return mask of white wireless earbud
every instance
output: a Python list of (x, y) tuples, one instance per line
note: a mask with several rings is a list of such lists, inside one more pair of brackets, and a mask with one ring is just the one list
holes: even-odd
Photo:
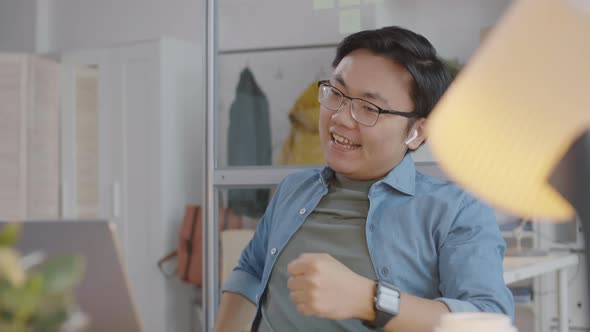
[(415, 128), (412, 135), (407, 141), (406, 139), (405, 143), (406, 145), (410, 144), (413, 141), (418, 137), (418, 132)]

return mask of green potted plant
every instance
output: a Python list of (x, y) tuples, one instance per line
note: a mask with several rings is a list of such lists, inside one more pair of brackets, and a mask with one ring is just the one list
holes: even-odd
[(10, 223), (0, 227), (0, 332), (78, 332), (83, 331), (87, 320), (76, 307), (73, 291), (82, 279), (85, 263), (84, 258), (76, 255), (58, 256), (45, 259), (42, 253), (35, 253), (26, 257), (22, 256), (14, 247), (20, 237), (21, 227), (20, 223)]

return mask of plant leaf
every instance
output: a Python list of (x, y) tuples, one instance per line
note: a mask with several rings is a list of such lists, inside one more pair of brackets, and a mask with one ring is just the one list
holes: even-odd
[(4, 278), (10, 282), (13, 286), (18, 287), (22, 286), (25, 281), (25, 272), (22, 266), (18, 253), (14, 250), (10, 248), (4, 247), (0, 247), (0, 277)]
[(42, 295), (42, 290), (41, 288), (42, 280), (38, 278), (31, 278), (21, 287), (16, 287), (12, 285), (5, 279), (0, 280), (0, 306), (11, 315), (13, 321), (17, 320), (23, 322), (27, 321), (38, 306)]
[(45, 291), (49, 293), (60, 293), (73, 288), (81, 281), (85, 267), (85, 261), (82, 256), (74, 255), (69, 256), (57, 256), (49, 259), (41, 265), (39, 272), (43, 279)]
[(68, 317), (68, 311), (64, 308), (59, 308), (54, 311), (50, 312), (39, 313), (34, 317), (34, 321), (35, 331), (56, 331), (63, 323), (67, 321)]
[(3, 225), (3, 226), (0, 230), (0, 247), (8, 247), (13, 246), (17, 242), (20, 237), (21, 229), (22, 225), (19, 223), (8, 223)]

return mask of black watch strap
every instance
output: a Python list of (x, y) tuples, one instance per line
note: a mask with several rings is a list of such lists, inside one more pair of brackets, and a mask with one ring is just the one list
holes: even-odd
[(374, 329), (383, 328), (389, 321), (395, 317), (394, 315), (381, 311), (380, 311), (375, 308), (375, 320), (371, 321), (363, 321), (363, 325), (369, 328)]
[(379, 293), (379, 287), (385, 287), (399, 292), (399, 290), (394, 286), (384, 282), (376, 281), (375, 292), (373, 304), (375, 315), (375, 319), (372, 321), (364, 321), (362, 322), (364, 326), (373, 329), (377, 329), (382, 328), (392, 319), (396, 317), (396, 314), (387, 312), (385, 311), (379, 310), (377, 305)]

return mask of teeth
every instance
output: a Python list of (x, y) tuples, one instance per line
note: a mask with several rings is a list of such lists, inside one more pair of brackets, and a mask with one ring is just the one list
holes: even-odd
[(348, 145), (357, 145), (355, 144), (346, 138), (338, 135), (334, 133), (333, 132), (332, 136), (334, 139), (336, 141), (343, 144)]

